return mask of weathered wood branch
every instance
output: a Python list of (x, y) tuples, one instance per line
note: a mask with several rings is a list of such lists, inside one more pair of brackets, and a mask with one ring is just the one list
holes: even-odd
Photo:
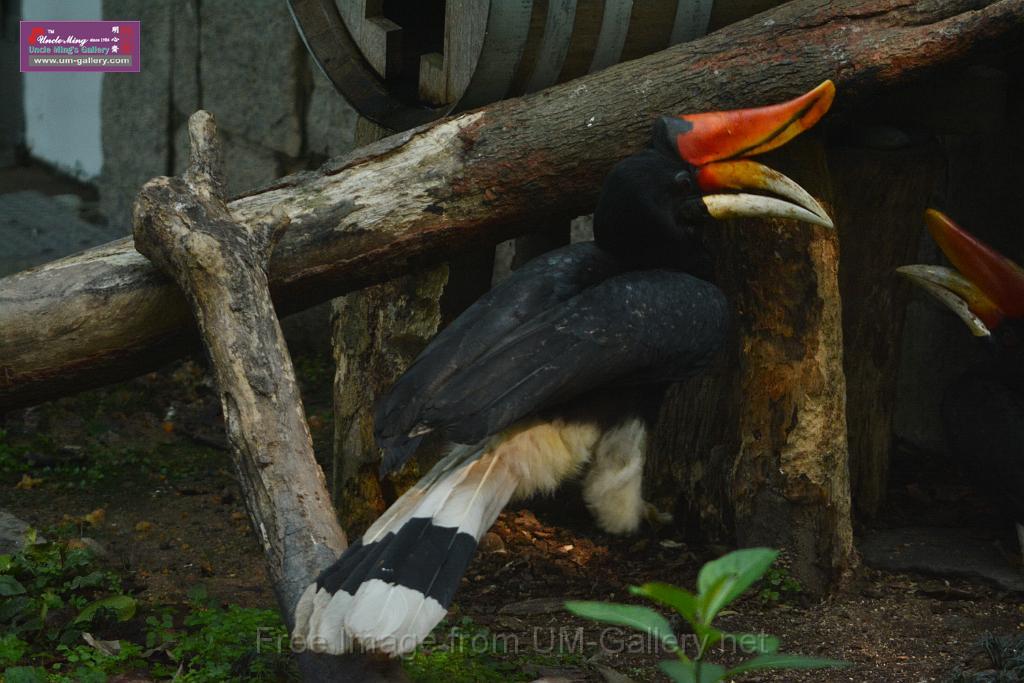
[[(1024, 0), (839, 0), (798, 0), (695, 41), (521, 99), (511, 100), (393, 137), (325, 165), (319, 171), (295, 175), (236, 199), (229, 206), (235, 220), (249, 227), (275, 205), (287, 214), (292, 224), (275, 253), (270, 270), (274, 298), (280, 313), (295, 311), (365, 284), (392, 277), (480, 243), (493, 242), (529, 231), (534, 224), (590, 211), (604, 174), (614, 162), (645, 144), (651, 118), (659, 114), (753, 105), (785, 99), (829, 77), (839, 88), (838, 109), (967, 57), (1013, 48), (1024, 36)], [(183, 296), (124, 240), (0, 280), (0, 411), (139, 374), (197, 347)]]
[[(303, 590), (346, 546), (345, 534), (338, 524), (322, 473), (316, 461), (292, 364), (272, 305), (266, 271), (272, 249), (289, 219), (280, 209), (252, 219), (244, 227), (234, 221), (225, 202), (219, 145), (212, 115), (200, 110), (188, 121), (193, 157), (184, 178), (155, 178), (144, 186), (136, 202), (133, 219), (135, 242), (140, 252), (177, 283), (191, 305), (204, 346), (210, 358), (220, 395), (233, 457), (251, 521), (264, 549), (273, 588), (289, 627), (294, 623), (293, 610)], [(352, 660), (310, 655), (302, 658), (307, 680), (336, 680), (343, 675), (368, 681), (363, 664)]]

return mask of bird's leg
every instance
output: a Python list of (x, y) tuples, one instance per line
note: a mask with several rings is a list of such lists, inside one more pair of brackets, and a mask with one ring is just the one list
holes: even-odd
[(645, 422), (639, 418), (631, 418), (605, 431), (595, 446), (591, 466), (583, 482), (583, 494), (585, 502), (601, 528), (611, 533), (622, 534), (635, 532), (643, 519), (653, 522), (665, 522), (664, 514), (642, 499), (642, 479), (647, 433)]

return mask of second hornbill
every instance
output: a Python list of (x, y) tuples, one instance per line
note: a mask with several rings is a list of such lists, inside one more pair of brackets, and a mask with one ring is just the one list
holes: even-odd
[(640, 494), (650, 402), (637, 401), (643, 388), (687, 378), (704, 369), (722, 344), (730, 324), (725, 295), (709, 281), (711, 260), (701, 237), (711, 219), (759, 216), (789, 218), (829, 227), (833, 223), (819, 204), (795, 182), (747, 157), (779, 147), (823, 117), (834, 97), (834, 85), (829, 81), (787, 103), (760, 108), (660, 118), (654, 123), (650, 147), (619, 162), (607, 176), (594, 215), (594, 241), (563, 247), (530, 261), (471, 306), (428, 345), (376, 406), (376, 439), (384, 451), (383, 472), (402, 466), (425, 434), (439, 431), (456, 446), (392, 506), (307, 589), (296, 608), (296, 633), (314, 649), (338, 654), (359, 647), (395, 654), (411, 651), (443, 617), (478, 542), (510, 499), (550, 491), (589, 464), (583, 479), (583, 497), (602, 528), (615, 533), (634, 532), (648, 509)]
[(982, 346), (982, 359), (949, 384), (942, 398), (942, 423), (952, 454), (982, 490), (1004, 514), (1016, 523), (1019, 542), (1024, 553), (1024, 269), (967, 232), (939, 211), (928, 209), (925, 220), (932, 237), (954, 267), (915, 265), (899, 267), (897, 271), (910, 278), (959, 316)]

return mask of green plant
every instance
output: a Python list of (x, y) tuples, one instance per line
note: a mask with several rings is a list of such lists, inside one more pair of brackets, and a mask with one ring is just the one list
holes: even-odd
[(148, 620), (147, 645), (171, 644), (167, 651), (174, 665), (168, 670), (153, 672), (164, 675), (174, 675), (176, 681), (196, 683), (231, 681), (275, 681), (284, 679), (292, 673), (287, 633), (278, 613), (271, 610), (243, 608), (234, 604), (222, 609), (208, 598), (203, 587), (194, 587), (189, 593), (191, 611), (183, 618), (184, 629), (172, 630), (173, 621), (168, 612)]
[(411, 679), (417, 683), (499, 683), (518, 680), (531, 680), (536, 677), (518, 673), (525, 662), (509, 661), (503, 657), (508, 654), (504, 639), (491, 633), (488, 629), (476, 624), (469, 617), (464, 617), (454, 627), (443, 621), (425, 643), (403, 661), (403, 667)]
[(985, 635), (974, 645), (970, 667), (960, 666), (946, 679), (948, 683), (998, 683), (1024, 680), (1024, 636), (998, 636), (990, 633)]
[(7, 433), (2, 429), (0, 429), (0, 474), (8, 474), (22, 471), (23, 465), (19, 451), (7, 442)]
[(784, 600), (789, 600), (803, 593), (803, 586), (796, 578), (791, 576), (786, 568), (776, 564), (769, 568), (761, 581), (758, 596), (763, 604), (774, 604)]
[[(103, 640), (93, 635), (114, 624), (134, 619), (137, 607), (135, 599), (123, 591), (120, 575), (99, 567), (86, 549), (71, 549), (61, 542), (38, 543), (35, 531), (29, 533), (26, 546), (15, 555), (0, 555), (0, 639), (0, 667), (4, 682), (90, 683), (106, 681), (109, 674), (147, 669), (152, 675), (189, 683), (286, 680), (292, 667), (286, 632), (277, 612), (233, 606), (221, 608), (199, 586), (190, 591), (189, 609), (175, 627), (175, 612), (166, 606), (145, 616), (144, 644), (123, 640)], [(143, 620), (139, 618), (134, 629), (138, 634)]]
[(112, 617), (124, 622), (135, 614), (135, 599), (122, 593), (120, 578), (114, 573), (98, 568), (91, 553), (83, 548), (70, 549), (60, 542), (37, 543), (36, 531), (29, 530), (24, 547), (14, 555), (0, 555), (0, 596), (4, 599), (0, 607), (0, 629), (30, 641), (42, 638), (65, 643), (77, 641), (82, 632), (98, 619)]
[(83, 633), (109, 623), (132, 619), (136, 609), (136, 600), (123, 592), (119, 576), (98, 566), (90, 552), (84, 549), (70, 549), (61, 542), (39, 542), (35, 530), (29, 530), (24, 547), (13, 555), (0, 555), (0, 631), (5, 634), (0, 640), (0, 666), (4, 667), (5, 681), (30, 680), (39, 673), (36, 668), (22, 666), (29, 661), (49, 662), (54, 671), (54, 680), (62, 680), (60, 671), (70, 670), (76, 680), (86, 680), (96, 672), (102, 673), (119, 670), (135, 661), (139, 651), (120, 647), (116, 656), (104, 655), (92, 647), (82, 644)]
[[(676, 659), (663, 661), (658, 666), (673, 680), (682, 683), (713, 683), (759, 669), (794, 669), (833, 668), (846, 666), (846, 662), (778, 653), (779, 640), (767, 634), (730, 634), (717, 629), (711, 624), (722, 609), (735, 600), (768, 571), (778, 554), (775, 550), (755, 548), (735, 551), (704, 565), (699, 574), (696, 594), (668, 584), (651, 582), (631, 589), (632, 593), (674, 610), (692, 627), (696, 652), (692, 657), (687, 655), (685, 645), (677, 638), (665, 617), (651, 608), (635, 605), (582, 601), (568, 601), (565, 608), (576, 615), (597, 621), (636, 629), (658, 639), (668, 651), (676, 655)], [(712, 646), (730, 641), (740, 651), (755, 656), (729, 669), (705, 659)]]

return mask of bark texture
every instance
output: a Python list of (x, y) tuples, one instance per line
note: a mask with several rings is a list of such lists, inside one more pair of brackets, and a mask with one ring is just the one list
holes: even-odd
[[(378, 474), (380, 453), (373, 436), (373, 411), (378, 397), (401, 375), (436, 332), (441, 322), (440, 300), (448, 282), (449, 269), (445, 264), (412, 273), (339, 297), (332, 302), (332, 350), (335, 363), (334, 392), (334, 437), (331, 473), (331, 494), (345, 522), (369, 523), (384, 511), (393, 496), (383, 490)], [(361, 117), (357, 121), (355, 143), (360, 146), (375, 142), (394, 132)]]
[[(270, 297), (266, 268), (273, 248), (288, 220), (278, 209), (264, 217), (256, 217), (243, 227), (232, 219), (224, 198), (224, 184), (213, 116), (201, 110), (189, 119), (193, 161), (183, 178), (156, 178), (144, 185), (134, 208), (133, 223), (136, 248), (178, 284), (191, 306), (218, 385), (232, 452), (251, 522), (263, 546), (273, 587), (287, 624), (293, 626), (293, 610), (303, 590), (346, 546), (345, 535), (337, 522), (321, 470), (317, 465), (293, 368)], [(352, 658), (332, 658), (309, 655), (300, 658), (306, 680), (323, 680), (359, 672), (360, 680), (373, 680), (364, 664)]]
[[(884, 88), (900, 85), (942, 66), (980, 53), (1006, 50), (1024, 37), (1024, 0), (935, 0), (925, 3), (902, 0), (797, 0), (706, 37), (521, 99), (507, 101), (393, 137), (331, 162), (318, 171), (291, 176), (237, 198), (229, 206), (235, 220), (250, 227), (272, 207), (281, 207), (292, 226), (275, 252), (269, 275), (280, 313), (302, 309), (354, 288), (399, 275), (470, 247), (527, 233), (538, 223), (589, 213), (609, 166), (646, 143), (651, 119), (659, 114), (755, 105), (786, 99), (830, 77), (837, 82), (838, 110)], [(137, 374), (195, 348), (195, 335), (182, 294), (133, 251), (129, 241), (120, 241), (0, 281), (0, 409), (29, 404)]]
[(440, 300), (448, 279), (448, 266), (442, 266), (408, 275), (335, 300), (332, 324), (336, 371), (334, 385), (335, 443), (335, 469), (333, 481), (335, 496), (368, 465), (370, 478), (375, 481), (380, 457), (373, 435), (373, 411), (376, 398), (395, 381), (436, 333), (441, 321)]
[(923, 228), (923, 214), (933, 201), (932, 189), (942, 175), (945, 165), (937, 145), (927, 144), (898, 149), (880, 149), (841, 147), (830, 151), (829, 162), (835, 198), (833, 215), (842, 241), (840, 279), (843, 304), (844, 362), (847, 390), (851, 485), (856, 510), (869, 518), (877, 512), (885, 496), (893, 444), (892, 423), (896, 400), (904, 311), (911, 292), (893, 273), (898, 266), (914, 262)]

